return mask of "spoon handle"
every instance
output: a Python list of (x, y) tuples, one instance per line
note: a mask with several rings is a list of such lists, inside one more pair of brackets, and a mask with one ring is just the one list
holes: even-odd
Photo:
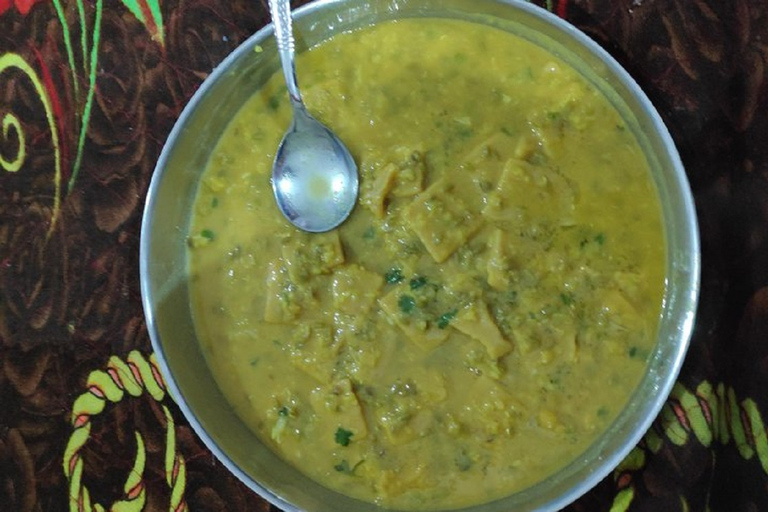
[(294, 55), (295, 45), (292, 26), (292, 21), (290, 4), (290, 0), (269, 0), (268, 3), (273, 24), (277, 47), (281, 62), (284, 76), (291, 102), (295, 105), (296, 103), (301, 104), (302, 100), (296, 79)]

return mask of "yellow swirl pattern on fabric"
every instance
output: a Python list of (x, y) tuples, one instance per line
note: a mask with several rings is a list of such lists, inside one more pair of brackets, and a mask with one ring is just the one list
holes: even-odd
[[(67, 444), (63, 459), (63, 471), (69, 482), (70, 497), (69, 512), (102, 512), (106, 509), (100, 504), (92, 502), (90, 492), (83, 482), (83, 460), (81, 452), (90, 437), (91, 429), (91, 419), (102, 412), (108, 402), (117, 403), (123, 400), (126, 394), (138, 398), (146, 392), (157, 402), (164, 400), (168, 393), (153, 353), (147, 360), (140, 352), (133, 350), (125, 361), (113, 355), (108, 362), (106, 370), (96, 370), (90, 373), (87, 379), (87, 391), (79, 396), (74, 402), (70, 421), (74, 430)], [(165, 475), (167, 483), (171, 490), (169, 512), (186, 512), (188, 508), (184, 496), (186, 485), (186, 468), (184, 458), (176, 450), (175, 422), (169, 409), (163, 404), (162, 408), (166, 421)], [(123, 487), (124, 496), (107, 509), (114, 512), (141, 512), (146, 504), (146, 490), (143, 477), (146, 463), (146, 452), (143, 438), (139, 432), (135, 432), (136, 446), (136, 459)]]
[(16, 156), (13, 160), (6, 160), (0, 153), (0, 167), (9, 172), (17, 172), (21, 167), (26, 157), (26, 146), (25, 135), (18, 118), (11, 113), (7, 113), (3, 118), (2, 125), (2, 129), (3, 139), (7, 140), (10, 134), (11, 128), (15, 131), (19, 140)]
[[(58, 218), (60, 207), (61, 175), (61, 159), (59, 137), (54, 117), (50, 99), (43, 84), (36, 72), (18, 53), (7, 53), (0, 56), (0, 74), (12, 69), (16, 69), (26, 75), (33, 85), (36, 93), (43, 106), (51, 134), (51, 139), (55, 157), (53, 211), (47, 236), (51, 234)], [(19, 148), (15, 159), (8, 166), (6, 160), (0, 160), (0, 164), (5, 171), (14, 172), (18, 171), (23, 164), (26, 156), (25, 137), (21, 124), (17, 117), (8, 112), (3, 118), (3, 138), (7, 137), (11, 126), (15, 127), (19, 141)]]

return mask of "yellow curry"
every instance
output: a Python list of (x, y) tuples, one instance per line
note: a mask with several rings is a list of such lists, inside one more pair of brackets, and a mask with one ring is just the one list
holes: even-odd
[(297, 232), (277, 211), (269, 179), (274, 153), (291, 117), (282, 77), (276, 76), (243, 107), (221, 138), (202, 177), (189, 239), (190, 282), (198, 332), (214, 375), (238, 414), (281, 456), (324, 485), (357, 498), (392, 508), (419, 509), (466, 506), (502, 497), (538, 482), (573, 460), (610, 425), (638, 383), (654, 344), (664, 285), (665, 251), (659, 203), (644, 155), (628, 127), (607, 100), (577, 72), (547, 52), (509, 33), (465, 22), (421, 19), (386, 23), (337, 37), (299, 56), (298, 71), (309, 108), (347, 143), (361, 169), (361, 196), (351, 218), (337, 230), (319, 235)]

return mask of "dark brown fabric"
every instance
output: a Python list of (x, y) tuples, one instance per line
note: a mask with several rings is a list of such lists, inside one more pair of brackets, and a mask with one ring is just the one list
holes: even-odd
[[(17, 172), (0, 167), (0, 511), (65, 511), (89, 489), (91, 501), (107, 507), (118, 500), (145, 500), (142, 511), (168, 510), (170, 501), (194, 511), (275, 511), (229, 474), (201, 444), (169, 397), (152, 398), (152, 373), (143, 373), (141, 394), (106, 402), (103, 411), (73, 418), (76, 400), (89, 392), (88, 379), (94, 371), (106, 372), (110, 360), (130, 361), (132, 352), (151, 364), (151, 348), (145, 327), (138, 281), (138, 237), (144, 198), (156, 159), (175, 120), (202, 80), (230, 51), (269, 20), (263, 3), (219, 0), (61, 1), (63, 18), (50, 0), (0, 0), (0, 67), (0, 155), (8, 162), (16, 159), (19, 146), (18, 122), (26, 142), (26, 158)], [(679, 149), (695, 195), (702, 242), (702, 293), (693, 341), (677, 387), (649, 434), (617, 471), (571, 507), (571, 511), (768, 511), (768, 443), (763, 419), (768, 409), (768, 89), (765, 83), (768, 54), (768, 3), (757, 0), (552, 0), (538, 4), (575, 23), (622, 63), (656, 104)], [(136, 459), (138, 431), (147, 457), (141, 484), (128, 491), (123, 487)], [(185, 475), (165, 467), (168, 427), (175, 432), (176, 461), (184, 460)], [(76, 455), (66, 451), (77, 427), (90, 424), (88, 439)], [(65, 468), (82, 460), (82, 477), (72, 491), (73, 474)], [(94, 64), (81, 43), (84, 30), (89, 51), (98, 32)], [(27, 64), (35, 78), (18, 67)]]

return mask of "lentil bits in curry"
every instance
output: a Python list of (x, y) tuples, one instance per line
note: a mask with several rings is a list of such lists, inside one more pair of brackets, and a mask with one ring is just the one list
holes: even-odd
[(605, 98), (575, 70), (542, 49), (506, 32), (465, 22), (421, 19), (386, 23), (338, 36), (299, 56), (298, 65), (307, 106), (345, 140), (360, 166), (361, 196), (352, 217), (336, 231), (320, 234), (299, 233), (277, 211), (270, 184), (271, 163), (291, 113), (281, 77), (275, 76), (241, 109), (219, 141), (202, 176), (189, 237), (190, 283), (197, 330), (210, 365), (224, 394), (245, 422), (282, 457), (319, 482), (342, 493), (391, 508), (412, 509), (456, 508), (503, 497), (548, 477), (584, 451), (612, 422), (641, 378), (655, 339), (664, 288), (665, 252), (660, 206), (645, 158), (629, 127)]

